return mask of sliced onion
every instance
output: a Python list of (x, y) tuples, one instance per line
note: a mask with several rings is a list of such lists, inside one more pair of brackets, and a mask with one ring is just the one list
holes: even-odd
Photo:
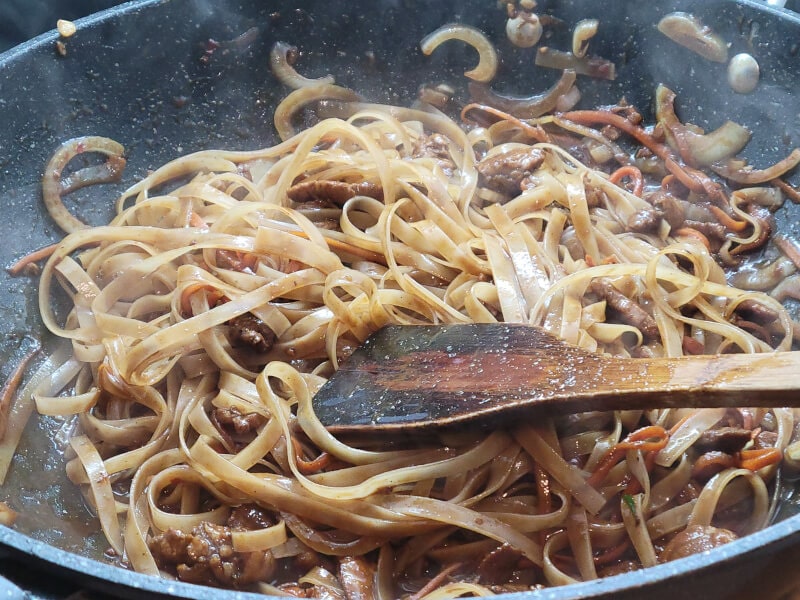
[(585, 56), (588, 48), (589, 42), (596, 34), (599, 26), (599, 20), (595, 19), (583, 19), (577, 23), (573, 31), (572, 46), (572, 51), (574, 56), (581, 58)]
[(462, 41), (472, 46), (479, 52), (479, 64), (473, 69), (467, 71), (463, 74), (473, 80), (486, 83), (491, 81), (495, 76), (498, 65), (498, 56), (492, 43), (480, 30), (464, 24), (452, 23), (441, 27), (424, 37), (420, 44), (422, 52), (426, 55), (430, 55), (443, 42), (454, 39)]
[(743, 164), (739, 161), (730, 161), (710, 165), (713, 171), (731, 181), (742, 184), (749, 185), (753, 185), (767, 182), (782, 176), (800, 164), (800, 148), (795, 148), (787, 157), (767, 168), (763, 169), (753, 169), (751, 166)]
[(613, 62), (598, 56), (590, 56), (578, 57), (570, 52), (565, 52), (547, 47), (540, 47), (536, 56), (535, 65), (562, 70), (572, 69), (579, 74), (601, 79), (614, 80), (616, 76), (616, 68)]
[(270, 54), (270, 66), (273, 74), (280, 82), (289, 87), (295, 89), (317, 85), (334, 84), (334, 77), (330, 74), (326, 76), (313, 79), (307, 78), (301, 75), (294, 69), (291, 57), (296, 54), (297, 48), (285, 42), (279, 41), (273, 45)]
[(470, 82), (468, 87), (473, 101), (497, 108), (519, 118), (534, 118), (553, 111), (556, 107), (560, 98), (571, 90), (576, 79), (576, 74), (574, 70), (565, 70), (559, 80), (550, 88), (542, 93), (526, 97), (501, 95), (491, 89), (490, 85), (474, 82)]
[(656, 117), (658, 122), (664, 129), (669, 144), (675, 151), (679, 153), (682, 159), (692, 166), (707, 166), (735, 155), (743, 149), (750, 139), (751, 133), (748, 129), (732, 121), (727, 121), (717, 129), (707, 134), (699, 134), (691, 130), (679, 120), (674, 111), (675, 93), (663, 85), (658, 85), (656, 92)]
[(357, 94), (349, 89), (329, 84), (305, 87), (298, 89), (289, 94), (275, 109), (274, 118), (275, 127), (283, 141), (293, 137), (296, 132), (292, 124), (293, 117), (301, 108), (310, 103), (322, 100), (336, 100), (346, 102), (354, 102), (359, 99)]
[[(119, 181), (126, 163), (123, 157), (124, 147), (110, 138), (98, 136), (84, 136), (67, 140), (54, 153), (47, 165), (42, 180), (42, 191), (45, 207), (52, 218), (65, 232), (71, 233), (88, 226), (71, 214), (63, 204), (61, 196), (82, 187), (99, 183)], [(70, 161), (78, 155), (87, 152), (97, 152), (105, 155), (109, 158), (103, 165), (90, 167), (77, 171), (62, 181), (62, 173)]]
[(703, 25), (695, 16), (682, 12), (674, 12), (663, 17), (658, 24), (659, 31), (675, 42), (710, 60), (723, 63), (727, 61), (728, 53), (727, 44), (708, 27)]

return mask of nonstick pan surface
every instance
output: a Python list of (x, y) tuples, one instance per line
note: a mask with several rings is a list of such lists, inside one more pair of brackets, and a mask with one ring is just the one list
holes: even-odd
[[(463, 71), (473, 65), (475, 57), (454, 43), (425, 58), (419, 50), (419, 39), (443, 23), (461, 21), (480, 27), (496, 41), (503, 60), (497, 79), (498, 90), (524, 95), (549, 87), (557, 73), (533, 68), (533, 52), (512, 48), (504, 36), (505, 19), (494, 0), (278, 1), (147, 0), (129, 3), (78, 22), (78, 33), (65, 41), (65, 57), (55, 51), (56, 33), (45, 34), (0, 56), (0, 262), (6, 266), (29, 251), (59, 239), (60, 232), (42, 209), (39, 187), (43, 168), (54, 149), (67, 138), (86, 134), (110, 136), (124, 145), (129, 162), (121, 184), (72, 193), (68, 203), (88, 222), (101, 225), (111, 217), (114, 196), (150, 170), (184, 153), (205, 148), (252, 149), (276, 142), (271, 113), (287, 92), (268, 71), (268, 52), (275, 40), (287, 41), (302, 48), (299, 70), (311, 78), (329, 73), (371, 101), (410, 104), (421, 84), (448, 82), (465, 98)], [(566, 22), (547, 43), (563, 48), (575, 21), (592, 15), (602, 21), (594, 51), (617, 62), (619, 76), (615, 82), (582, 81), (583, 107), (614, 103), (624, 96), (650, 118), (653, 87), (661, 81), (677, 91), (682, 118), (712, 129), (729, 118), (750, 127), (755, 134), (744, 155), (757, 166), (770, 164), (800, 145), (800, 56), (800, 20), (796, 15), (748, 1), (598, 2), (594, 0), (541, 0), (537, 12), (553, 14)], [(23, 447), (0, 496), (22, 514), (17, 529), (0, 528), (4, 564), (32, 566), (119, 597), (170, 596), (220, 599), (247, 596), (148, 577), (113, 566), (102, 555), (104, 546), (77, 490), (63, 476), (63, 458), (53, 449), (60, 422), (35, 417), (26, 432)], [(790, 497), (783, 518), (769, 528), (711, 552), (630, 574), (508, 598), (671, 598), (677, 593), (704, 598), (775, 597), (793, 588), (792, 566), (800, 557), (800, 516), (794, 516)], [(676, 9), (694, 13), (731, 42), (731, 54), (747, 50), (759, 60), (763, 79), (753, 95), (735, 95), (727, 89), (724, 65), (715, 65), (674, 45), (655, 30), (659, 18)], [(6, 378), (28, 339), (38, 339), (48, 348), (53, 345), (38, 323), (35, 279), (3, 276), (0, 288), (0, 377)], [(797, 211), (789, 202), (777, 215), (781, 232), (798, 235)], [(797, 186), (800, 177), (796, 172), (790, 179)]]

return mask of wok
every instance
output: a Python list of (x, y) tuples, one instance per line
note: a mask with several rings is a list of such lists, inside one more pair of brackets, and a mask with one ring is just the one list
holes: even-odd
[[(338, 83), (352, 87), (371, 100), (408, 104), (422, 83), (451, 82), (465, 98), (461, 73), (474, 64), (475, 56), (454, 42), (426, 58), (417, 45), (424, 34), (453, 19), (473, 24), (492, 35), (504, 60), (497, 77), (498, 90), (521, 94), (542, 90), (554, 81), (556, 73), (532, 67), (533, 52), (512, 48), (504, 38), (504, 19), (494, 0), (396, 0), (336, 2), (324, 1), (145, 0), (126, 4), (78, 22), (78, 33), (66, 41), (66, 57), (55, 53), (56, 32), (47, 33), (0, 56), (0, 243), (0, 261), (5, 266), (24, 253), (58, 239), (60, 231), (42, 210), (39, 188), (43, 166), (60, 141), (82, 134), (111, 136), (125, 145), (129, 162), (120, 185), (74, 193), (69, 200), (81, 216), (95, 225), (109, 220), (114, 195), (151, 169), (188, 151), (206, 148), (251, 149), (276, 142), (271, 119), (275, 103), (288, 92), (268, 72), (268, 51), (275, 40), (297, 44), (304, 51), (297, 69), (311, 77), (334, 73)], [(616, 102), (623, 95), (650, 117), (654, 84), (662, 81), (677, 92), (683, 119), (711, 129), (730, 117), (755, 131), (744, 155), (758, 166), (772, 163), (800, 144), (798, 41), (800, 37), (800, 17), (747, 0), (666, 1), (648, 4), (636, 1), (540, 0), (538, 12), (555, 14), (567, 23), (547, 43), (564, 49), (572, 24), (582, 17), (597, 16), (602, 24), (593, 51), (616, 61), (619, 75), (615, 82), (582, 81), (583, 106)], [(48, 573), (45, 579), (126, 597), (244, 598), (248, 596), (143, 576), (111, 565), (101, 557), (104, 547), (78, 493), (63, 476), (63, 463), (52, 442), (60, 424), (52, 419), (34, 418), (27, 429), (22, 449), (0, 496), (22, 514), (15, 529), (0, 527), (1, 572), (19, 580), (22, 567)], [(677, 592), (703, 598), (780, 597), (800, 583), (791, 568), (800, 558), (800, 518), (792, 508), (793, 487), (789, 484), (784, 509), (771, 527), (712, 551), (638, 572), (513, 598), (672, 598)], [(672, 44), (654, 28), (659, 17), (674, 10), (692, 11), (732, 43), (731, 52), (749, 51), (761, 62), (761, 84), (752, 96), (729, 93), (723, 68)], [(6, 379), (28, 336), (50, 343), (38, 323), (35, 280), (4, 275), (0, 291), (0, 376)], [(797, 233), (796, 207), (788, 205), (778, 213), (779, 228), (788, 233)], [(800, 173), (789, 180), (798, 185)]]

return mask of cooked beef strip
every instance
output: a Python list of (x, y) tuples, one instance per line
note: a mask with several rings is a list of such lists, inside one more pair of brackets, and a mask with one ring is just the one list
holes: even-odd
[(617, 312), (620, 319), (626, 323), (639, 329), (646, 340), (657, 339), (659, 335), (658, 327), (653, 317), (642, 307), (615, 288), (611, 281), (605, 278), (594, 279), (591, 285), (591, 290), (600, 297), (606, 300), (608, 307)]
[(244, 345), (253, 347), (257, 351), (263, 353), (269, 351), (275, 343), (277, 337), (273, 331), (262, 321), (257, 317), (251, 313), (245, 313), (230, 320), (228, 323), (232, 344), (237, 345)]
[(479, 175), (479, 184), (489, 189), (512, 197), (520, 194), (522, 181), (543, 163), (544, 154), (541, 150), (534, 148), (526, 148), (507, 152), (483, 159), (476, 165)]

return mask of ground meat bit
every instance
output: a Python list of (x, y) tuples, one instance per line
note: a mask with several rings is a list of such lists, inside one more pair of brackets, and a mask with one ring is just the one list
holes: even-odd
[(659, 338), (659, 330), (654, 318), (637, 303), (626, 296), (614, 287), (610, 280), (600, 277), (592, 282), (591, 287), (592, 291), (607, 302), (608, 307), (617, 313), (622, 321), (640, 330), (645, 339), (649, 340)]
[(694, 443), (694, 447), (700, 451), (710, 451), (715, 450), (730, 454), (739, 451), (750, 441), (752, 434), (750, 430), (737, 427), (719, 427), (704, 431)]
[(510, 580), (511, 576), (515, 569), (521, 554), (506, 543), (491, 552), (482, 559), (477, 568), (476, 572), (479, 578), (479, 582), (483, 584), (499, 585)]
[(511, 196), (520, 194), (522, 181), (541, 165), (545, 157), (541, 150), (534, 148), (526, 148), (511, 151), (486, 158), (476, 165), (479, 175), (479, 184), (494, 191)]
[(674, 536), (666, 546), (661, 554), (660, 559), (665, 562), (707, 551), (735, 540), (738, 536), (730, 530), (709, 526), (696, 525), (688, 527)]
[(254, 530), (263, 529), (274, 525), (275, 521), (269, 512), (254, 504), (246, 504), (233, 508), (228, 518), (227, 522), (227, 526), (233, 530), (239, 531), (244, 530)]
[(277, 339), (275, 333), (261, 320), (251, 313), (246, 313), (229, 320), (228, 325), (232, 344), (250, 346), (258, 352), (266, 352), (270, 350)]
[(347, 600), (371, 600), (375, 597), (374, 582), (375, 567), (363, 557), (343, 557), (339, 559), (339, 581), (344, 589)]
[(734, 467), (736, 462), (733, 456), (724, 452), (718, 451), (710, 451), (701, 455), (695, 462), (692, 469), (692, 477), (698, 481), (704, 483), (721, 471)]
[(685, 212), (680, 200), (667, 192), (659, 190), (647, 197), (647, 200), (658, 210), (662, 213), (663, 217), (673, 230), (680, 228), (684, 222), (685, 218)]
[(203, 522), (187, 534), (179, 530), (170, 529), (150, 539), (148, 544), (157, 564), (166, 570), (172, 570), (181, 581), (198, 584), (236, 588), (260, 581), (266, 581), (270, 579), (275, 569), (275, 559), (269, 551), (244, 552), (235, 552), (232, 545), (231, 529), (226, 526)]
[(772, 309), (757, 301), (748, 299), (743, 301), (737, 305), (736, 310), (742, 317), (750, 321), (764, 325), (772, 323), (778, 320), (778, 314)]
[(232, 427), (234, 432), (241, 435), (256, 430), (260, 425), (264, 423), (264, 418), (257, 413), (243, 413), (235, 408), (215, 408), (212, 412), (211, 417), (213, 422), (220, 428)]
[(640, 233), (652, 233), (657, 231), (661, 224), (662, 220), (662, 215), (659, 211), (650, 209), (639, 211), (633, 214), (627, 221), (626, 226), (629, 231)]
[(722, 241), (726, 239), (727, 231), (725, 227), (719, 223), (690, 220), (686, 220), (683, 226), (697, 230), (708, 238), (719, 241)]
[(765, 431), (761, 430), (754, 438), (754, 448), (757, 449), (774, 448), (778, 438), (778, 433), (771, 431)]
[(441, 134), (435, 133), (434, 134), (420, 136), (415, 142), (412, 151), (411, 158), (415, 159), (422, 158), (433, 158), (441, 166), (443, 170), (450, 172), (455, 169), (455, 165), (450, 154), (448, 138)]
[(338, 206), (342, 206), (346, 201), (356, 196), (367, 196), (379, 200), (383, 200), (383, 191), (380, 185), (368, 182), (352, 183), (339, 181), (319, 180), (311, 180), (294, 184), (287, 191), (287, 195), (293, 202), (306, 203), (313, 201), (329, 201)]

